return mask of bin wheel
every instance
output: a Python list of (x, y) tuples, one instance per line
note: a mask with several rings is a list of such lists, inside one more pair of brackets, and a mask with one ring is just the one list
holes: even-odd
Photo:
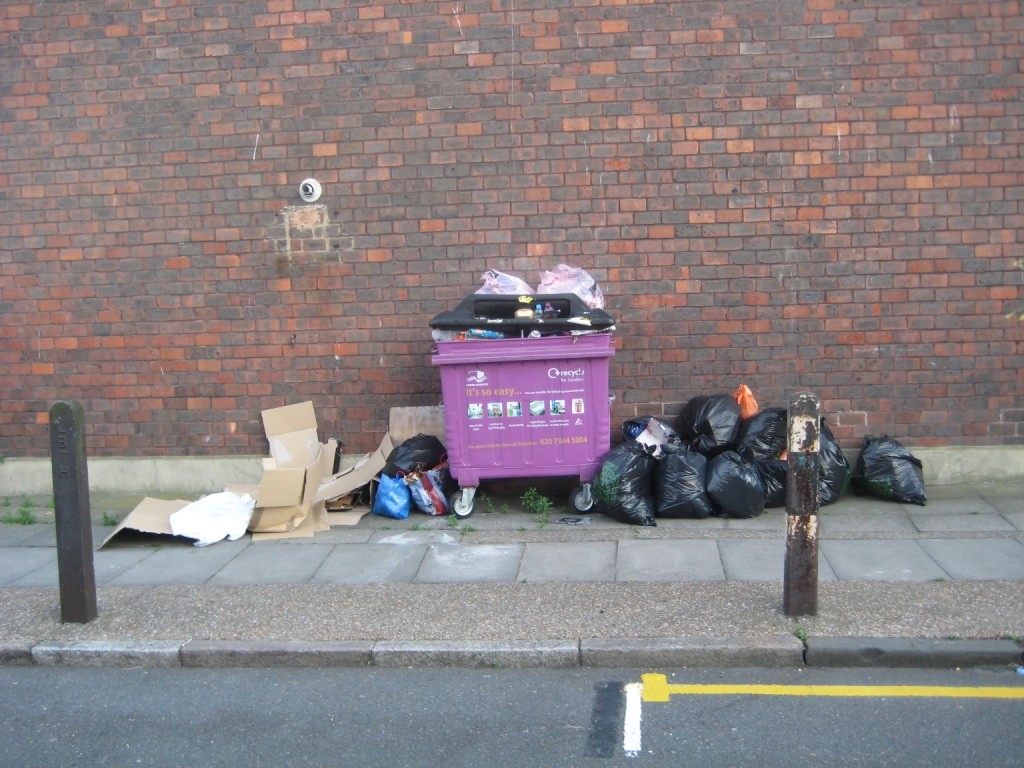
[(456, 518), (461, 519), (467, 518), (472, 515), (474, 508), (474, 500), (475, 488), (465, 488), (460, 490), (450, 496), (450, 500), (449, 508)]
[(583, 483), (575, 488), (571, 493), (569, 499), (569, 505), (571, 509), (579, 513), (584, 513), (590, 511), (594, 505), (594, 499), (591, 491), (591, 487), (590, 483)]

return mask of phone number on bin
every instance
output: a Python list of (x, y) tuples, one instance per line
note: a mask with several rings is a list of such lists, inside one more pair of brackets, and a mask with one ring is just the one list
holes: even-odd
[(575, 436), (571, 437), (542, 438), (537, 441), (539, 445), (552, 445), (575, 444), (584, 444), (588, 442), (588, 438), (585, 436)]

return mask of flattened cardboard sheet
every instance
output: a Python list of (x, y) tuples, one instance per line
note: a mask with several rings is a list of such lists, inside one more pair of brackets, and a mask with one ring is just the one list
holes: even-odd
[(331, 527), (340, 526), (354, 526), (358, 524), (363, 517), (371, 511), (369, 506), (359, 506), (346, 511), (332, 512), (327, 513), (328, 520)]
[(128, 530), (140, 533), (180, 538), (184, 541), (193, 541), (184, 537), (175, 537), (170, 526), (170, 516), (192, 502), (178, 499), (168, 500), (145, 497), (95, 549), (100, 549), (123, 531)]
[(423, 434), (436, 437), (443, 442), (445, 438), (444, 417), (444, 406), (415, 406), (413, 407), (392, 407), (389, 412), (389, 426), (388, 431), (393, 445), (400, 445), (407, 440), (419, 434)]

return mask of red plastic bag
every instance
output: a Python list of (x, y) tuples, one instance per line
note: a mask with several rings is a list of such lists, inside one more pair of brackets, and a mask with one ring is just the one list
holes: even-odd
[(426, 470), (406, 475), (405, 480), (410, 490), (412, 501), (417, 509), (429, 515), (436, 516), (448, 514), (448, 504), (444, 494), (444, 476), (448, 469), (448, 464), (445, 462), (431, 470)]

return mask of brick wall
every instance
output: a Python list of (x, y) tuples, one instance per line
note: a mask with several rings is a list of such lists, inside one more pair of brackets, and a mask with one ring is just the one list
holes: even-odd
[[(640, 413), (674, 413), (688, 397), (751, 386), (762, 404), (782, 405), (793, 389), (818, 393), (842, 442), (853, 447), (866, 432), (887, 432), (911, 445), (1024, 444), (1022, 186), (1024, 17), (1019, 3), (928, 0), (444, 0), (266, 0), (262, 2), (10, 2), (0, 8), (0, 455), (46, 456), (48, 409), (54, 400), (74, 396), (87, 406), (89, 452), (99, 455), (263, 453), (259, 410), (307, 398), (315, 401), (325, 436), (341, 436), (353, 452), (375, 448), (392, 405), (434, 404), (440, 398), (426, 321), (479, 286), (482, 271), (492, 267), (537, 283), (541, 271), (562, 262), (585, 268), (600, 282), (620, 329), (611, 371), (616, 420)], [(297, 185), (313, 175), (325, 191), (315, 206), (302, 205)]]

